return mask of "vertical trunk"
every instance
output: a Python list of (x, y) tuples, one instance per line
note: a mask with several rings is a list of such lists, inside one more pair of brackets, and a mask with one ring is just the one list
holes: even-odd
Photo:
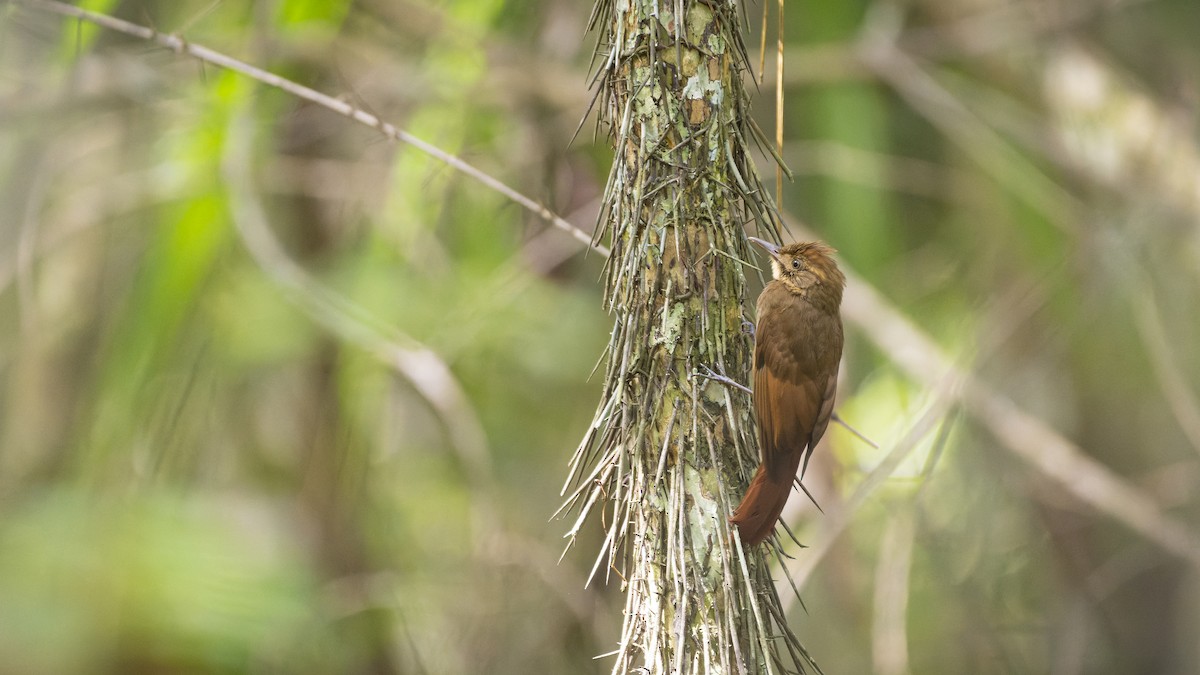
[(746, 60), (733, 3), (726, 2), (599, 0), (592, 25), (604, 31), (599, 48), (602, 117), (611, 130), (616, 150), (600, 222), (613, 244), (606, 275), (606, 302), (617, 317), (609, 346), (604, 395), (593, 424), (572, 461), (568, 505), (579, 510), (572, 537), (596, 507), (607, 534), (594, 572), (619, 577), (627, 595), (624, 627), (612, 672), (682, 672), (729, 673), (802, 671), (815, 667), (786, 625), (762, 548), (743, 551), (727, 519), (746, 485), (757, 459), (749, 397), (699, 376), (707, 367), (745, 381), (750, 371), (751, 339), (742, 328), (745, 285), (742, 261), (751, 260), (742, 224), (755, 219), (768, 236), (776, 235), (772, 208), (747, 157), (746, 138), (752, 134), (742, 80)]

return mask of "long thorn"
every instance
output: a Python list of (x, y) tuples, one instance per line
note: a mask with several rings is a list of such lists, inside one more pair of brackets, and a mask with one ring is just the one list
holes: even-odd
[(836, 422), (841, 425), (861, 440), (875, 449), (879, 449), (880, 446), (871, 440), (846, 422), (839, 416), (837, 412), (834, 412), (831, 417), (832, 421)]

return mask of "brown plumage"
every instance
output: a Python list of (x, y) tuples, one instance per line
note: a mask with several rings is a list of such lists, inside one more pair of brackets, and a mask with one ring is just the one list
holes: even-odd
[(843, 331), (839, 311), (846, 279), (830, 256), (835, 250), (820, 242), (794, 243), (780, 248), (758, 238), (749, 238), (770, 253), (773, 277), (758, 297), (754, 355), (753, 400), (758, 423), (761, 462), (742, 501), (729, 520), (737, 525), (744, 544), (755, 545), (769, 537), (788, 499), (798, 468), (802, 475), (813, 451), (826, 429), (833, 409), (838, 368), (843, 346)]

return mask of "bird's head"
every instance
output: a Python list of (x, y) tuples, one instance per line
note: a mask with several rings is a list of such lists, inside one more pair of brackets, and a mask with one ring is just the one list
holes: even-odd
[(808, 296), (813, 289), (820, 289), (833, 295), (836, 305), (840, 305), (842, 292), (846, 279), (831, 256), (836, 250), (820, 241), (800, 242), (779, 246), (755, 237), (748, 237), (750, 241), (763, 248), (770, 255), (773, 279), (782, 281), (789, 289), (798, 294)]

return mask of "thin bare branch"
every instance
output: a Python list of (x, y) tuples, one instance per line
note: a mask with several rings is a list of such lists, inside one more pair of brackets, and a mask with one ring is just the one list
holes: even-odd
[(843, 302), (843, 317), (863, 330), (864, 335), (915, 381), (931, 386), (948, 377), (961, 383), (961, 400), (968, 412), (992, 432), (1001, 443), (1031, 467), (1062, 486), (1065, 491), (1098, 511), (1119, 521), (1148, 540), (1200, 568), (1200, 540), (1194, 530), (1168, 515), (1147, 495), (1089, 456), (1079, 447), (976, 377), (972, 372), (956, 367), (937, 345), (863, 280), (847, 272), (848, 283)]
[(879, 675), (903, 675), (909, 672), (909, 664), (907, 638), (907, 613), (915, 529), (913, 512), (902, 507), (889, 521), (879, 548), (879, 558), (876, 568), (874, 614), (872, 624), (872, 658), (875, 673)]
[(463, 173), (525, 208), (603, 256), (609, 253), (607, 247), (593, 241), (592, 236), (554, 213), (542, 204), (510, 187), (500, 180), (455, 156), (369, 113), (342, 100), (315, 90), (201, 45), (192, 43), (178, 35), (159, 32), (151, 28), (106, 15), (88, 11), (54, 0), (11, 0), (14, 4), (78, 19), (127, 35), (155, 43), (176, 52), (225, 69), (233, 71), (349, 118), (380, 133), (390, 140), (405, 143)]

